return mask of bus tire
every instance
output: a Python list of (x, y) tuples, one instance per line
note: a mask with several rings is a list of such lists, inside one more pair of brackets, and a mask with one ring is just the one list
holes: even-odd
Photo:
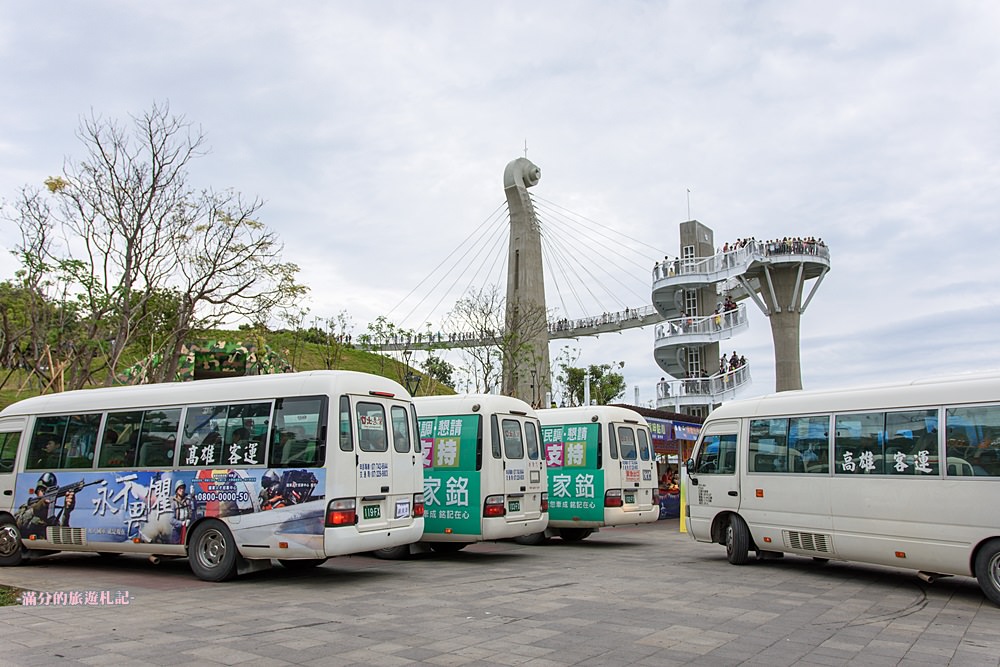
[(987, 598), (996, 605), (1000, 605), (1000, 539), (994, 539), (985, 543), (976, 555), (974, 571), (980, 587)]
[(749, 530), (742, 518), (735, 514), (731, 514), (729, 523), (726, 529), (725, 540), (727, 559), (731, 564), (738, 565), (746, 564), (749, 560), (750, 538)]
[(547, 541), (544, 531), (532, 534), (524, 535), (513, 538), (513, 541), (518, 544), (530, 546), (539, 546), (545, 544)]
[(235, 543), (230, 531), (221, 521), (205, 521), (197, 525), (192, 534), (188, 548), (189, 567), (198, 578), (206, 581), (219, 582), (231, 579), (237, 572), (237, 552)]
[(377, 558), (387, 560), (399, 560), (406, 559), (410, 554), (410, 549), (409, 545), (400, 545), (400, 546), (381, 548), (372, 552), (372, 555)]
[(293, 571), (303, 571), (323, 565), (328, 559), (324, 558), (317, 558), (315, 559), (278, 559), (278, 562), (286, 569)]
[(9, 519), (4, 519), (0, 524), (0, 566), (16, 566), (21, 564), (24, 560), (25, 551), (21, 536), (19, 529), (14, 521)]
[(586, 528), (559, 528), (559, 535), (562, 540), (568, 542), (578, 542), (583, 540), (590, 536), (593, 532), (593, 530)]
[(429, 544), (432, 551), (436, 553), (457, 553), (466, 547), (469, 543), (453, 542), (434, 542)]

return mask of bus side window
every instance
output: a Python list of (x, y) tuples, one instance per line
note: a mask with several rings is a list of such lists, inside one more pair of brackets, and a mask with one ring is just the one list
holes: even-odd
[[(975, 476), (1000, 477), (1000, 405), (950, 408), (946, 412), (946, 443), (947, 471), (950, 475), (956, 459), (969, 463)], [(937, 446), (938, 431), (935, 430), (924, 436), (921, 449), (930, 449)], [(959, 465), (953, 472), (960, 472), (965, 466)], [(966, 433), (972, 435), (971, 441)]]
[(608, 427), (610, 458), (614, 460), (617, 460), (619, 456), (618, 451), (618, 446), (613, 424), (609, 424)]
[(323, 465), (325, 460), (326, 408), (327, 402), (323, 396), (278, 399), (275, 404), (273, 423), (275, 427), (272, 437), (272, 446), (269, 460), (271, 467), (310, 467)]
[(66, 417), (41, 417), (36, 420), (27, 459), (26, 468), (38, 470), (61, 467), (63, 447), (62, 443), (67, 421)]
[(737, 438), (736, 434), (723, 434), (721, 435), (709, 435), (704, 437), (695, 462), (695, 471), (699, 474), (734, 474), (736, 470), (736, 450)]
[(353, 451), (353, 442), (351, 426), (351, 419), (350, 402), (348, 396), (341, 396), (339, 403), (339, 446), (342, 451)]
[(502, 455), (501, 453), (500, 434), (499, 426), (497, 417), (495, 414), (491, 416), (491, 452), (494, 459), (500, 459)]
[(0, 473), (8, 473), (13, 471), (19, 442), (21, 436), (21, 432), (5, 432), (0, 434)]
[(525, 437), (527, 446), (528, 458), (531, 460), (539, 460), (540, 456), (537, 434), (534, 422), (526, 421), (525, 424)]

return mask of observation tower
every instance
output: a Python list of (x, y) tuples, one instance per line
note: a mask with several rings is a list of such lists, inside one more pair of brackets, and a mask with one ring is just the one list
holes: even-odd
[[(767, 242), (750, 240), (724, 253), (715, 251), (713, 231), (698, 221), (692, 220), (680, 224), (681, 257), (667, 260), (653, 268), (652, 305), (666, 321), (655, 327), (654, 357), (657, 363), (673, 379), (660, 381), (657, 387), (657, 406), (704, 416), (723, 401), (735, 398), (751, 382), (749, 361), (722, 370), (719, 365), (721, 354), (728, 351), (720, 343), (748, 329), (746, 300), (751, 299), (770, 321), (775, 355), (776, 391), (802, 389), (799, 347), (800, 318), (830, 268), (829, 250), (822, 242), (810, 239), (789, 239)], [(806, 296), (808, 280), (814, 280)]]

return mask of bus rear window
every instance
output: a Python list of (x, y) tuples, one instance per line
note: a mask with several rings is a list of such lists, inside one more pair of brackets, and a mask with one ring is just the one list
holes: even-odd
[(385, 452), (388, 448), (385, 409), (381, 403), (357, 402), (356, 409), (357, 423), (359, 439), (359, 448), (365, 452)]
[(634, 431), (631, 427), (623, 426), (618, 426), (618, 433), (619, 449), (622, 460), (637, 460), (637, 450)]
[(524, 446), (520, 424), (517, 420), (511, 419), (502, 419), (502, 431), (504, 451), (504, 456), (509, 459), (524, 459)]

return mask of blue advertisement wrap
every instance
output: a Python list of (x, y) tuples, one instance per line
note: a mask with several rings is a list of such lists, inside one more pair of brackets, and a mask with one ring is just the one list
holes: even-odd
[(254, 524), (279, 524), (282, 534), (322, 535), (325, 486), (325, 469), (220, 469), (175, 471), (128, 470), (108, 472), (64, 470), (18, 474), (15, 496), (15, 519), (24, 538), (46, 540), (48, 527), (84, 530), (87, 542), (184, 544), (189, 527), (200, 517), (224, 518), (236, 523), (245, 515), (268, 515), (271, 520), (250, 522)]

